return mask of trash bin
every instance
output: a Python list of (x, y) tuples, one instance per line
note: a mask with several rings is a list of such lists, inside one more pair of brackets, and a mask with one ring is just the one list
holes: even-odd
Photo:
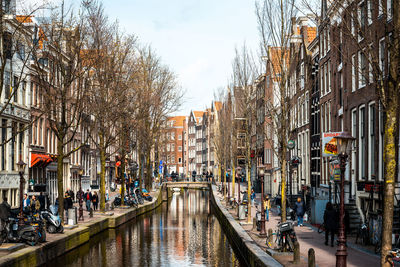
[(77, 221), (76, 215), (77, 217), (76, 208), (72, 208), (74, 209), (68, 209), (68, 224), (71, 225), (76, 225)]
[(244, 205), (239, 205), (238, 212), (239, 221), (240, 220), (244, 220), (246, 216), (245, 211), (246, 206)]

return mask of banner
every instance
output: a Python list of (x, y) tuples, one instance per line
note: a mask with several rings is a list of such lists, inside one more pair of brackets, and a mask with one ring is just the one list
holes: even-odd
[(337, 140), (335, 137), (340, 135), (342, 133), (340, 132), (330, 132), (328, 133), (323, 133), (322, 138), (322, 156), (325, 157), (337, 156), (338, 154), (337, 144)]

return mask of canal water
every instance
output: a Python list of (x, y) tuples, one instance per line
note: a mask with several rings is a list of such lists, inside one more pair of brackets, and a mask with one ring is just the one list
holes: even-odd
[(112, 267), (125, 266), (234, 266), (243, 266), (237, 257), (222, 229), (217, 218), (209, 211), (209, 192), (200, 190), (181, 190), (181, 193), (174, 193), (171, 201), (164, 203), (157, 209), (115, 229), (108, 230), (91, 238), (89, 242), (44, 265), (47, 266), (69, 266), (73, 267), (88, 266), (93, 267), (108, 266)]

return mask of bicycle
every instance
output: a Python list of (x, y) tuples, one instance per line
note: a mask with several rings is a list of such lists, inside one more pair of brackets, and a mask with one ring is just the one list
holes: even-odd
[(400, 261), (400, 249), (396, 249), (389, 251), (388, 255), (386, 257), (386, 261), (387, 261), (394, 267), (395, 265), (394, 266), (394, 261)]
[[(275, 249), (282, 252), (293, 252), (294, 250), (294, 244), (297, 240), (296, 234), (294, 230), (293, 223), (292, 221), (287, 221), (283, 223), (278, 223), (276, 232), (271, 234), (273, 235), (272, 236), (268, 235), (266, 240), (266, 244), (268, 248), (273, 249)], [(272, 243), (274, 236), (275, 234), (275, 241), (273, 242)], [(274, 243), (276, 246), (272, 245)]]
[(357, 232), (355, 243), (356, 243), (357, 245), (360, 238), (361, 242), (360, 244), (365, 246), (369, 244), (369, 232), (368, 223), (367, 221), (362, 224), (361, 225)]

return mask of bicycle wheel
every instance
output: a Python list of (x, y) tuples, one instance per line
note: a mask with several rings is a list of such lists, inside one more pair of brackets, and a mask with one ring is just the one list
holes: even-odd
[(325, 229), (324, 224), (321, 224), (318, 228), (318, 233), (321, 233), (325, 231)]

